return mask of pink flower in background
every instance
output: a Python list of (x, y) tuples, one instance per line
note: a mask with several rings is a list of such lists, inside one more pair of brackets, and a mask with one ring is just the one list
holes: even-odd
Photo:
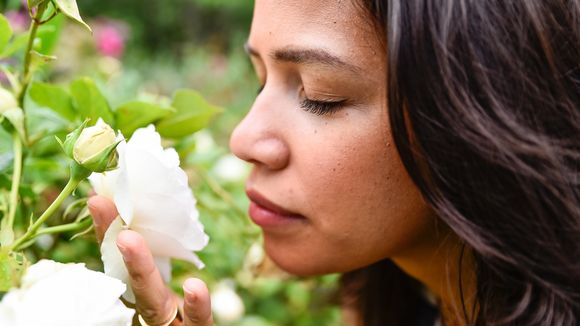
[(103, 55), (118, 58), (122, 56), (124, 52), (125, 42), (125, 37), (122, 29), (114, 24), (110, 23), (105, 23), (95, 30), (96, 45), (99, 52)]
[(15, 32), (22, 32), (27, 30), (29, 23), (30, 19), (28, 13), (24, 11), (20, 11), (12, 10), (11, 11), (7, 11), (4, 15), (8, 21), (10, 25)]

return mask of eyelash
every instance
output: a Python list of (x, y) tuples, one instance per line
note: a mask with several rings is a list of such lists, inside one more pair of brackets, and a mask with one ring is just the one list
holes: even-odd
[[(333, 101), (321, 101), (313, 100), (306, 98), (300, 102), (300, 107), (306, 111), (320, 116), (331, 114), (337, 111), (343, 107), (346, 101), (347, 100)], [(262, 85), (257, 89), (257, 94), (261, 93), (265, 86), (266, 85)]]
[(311, 100), (306, 98), (301, 101), (300, 107), (306, 111), (320, 116), (327, 115), (331, 114), (337, 111), (343, 107), (346, 100), (336, 101), (321, 101)]

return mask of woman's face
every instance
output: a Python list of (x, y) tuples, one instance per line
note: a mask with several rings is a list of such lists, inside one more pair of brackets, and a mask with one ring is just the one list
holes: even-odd
[(253, 171), (247, 182), (247, 190), (251, 201), (250, 216), (263, 230), (266, 253), (281, 267), (294, 274), (305, 275), (347, 271), (362, 267), (384, 258), (398, 255), (416, 245), (431, 226), (430, 212), (404, 170), (390, 135), (386, 99), (386, 78), (385, 53), (381, 39), (363, 11), (351, 1), (329, 0), (256, 0), (253, 20), (247, 48), (263, 89), (259, 93), (250, 111), (232, 134), (230, 145), (236, 155), (253, 164)]

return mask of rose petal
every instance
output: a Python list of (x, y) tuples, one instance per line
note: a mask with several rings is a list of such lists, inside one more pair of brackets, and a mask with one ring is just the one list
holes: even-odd
[(136, 191), (136, 193), (145, 192), (161, 193), (166, 194), (181, 192), (184, 188), (188, 188), (187, 177), (181, 169), (168, 167), (149, 151), (141, 149), (129, 148), (127, 150), (125, 159), (131, 185), (131, 189)]
[(117, 172), (117, 177), (114, 190), (114, 202), (120, 216), (126, 225), (131, 225), (133, 218), (133, 207), (131, 190), (126, 155), (125, 156), (127, 146), (123, 141), (118, 145), (119, 149), (119, 162)]
[(185, 248), (192, 250), (200, 250), (207, 245), (209, 237), (204, 233), (204, 227), (197, 218), (197, 211), (192, 209), (187, 210), (187, 198), (180, 198), (176, 195), (171, 196), (158, 194), (142, 194), (139, 198), (134, 200), (135, 206), (135, 214), (137, 217), (130, 227), (135, 230), (139, 228), (154, 230), (160, 233), (175, 239)]
[(171, 279), (171, 262), (169, 257), (155, 257), (154, 255), (154, 261), (163, 279), (166, 283), (170, 281)]
[(205, 266), (196, 254), (184, 247), (172, 237), (156, 231), (142, 228), (133, 229), (143, 236), (154, 256), (161, 257), (172, 257), (188, 261), (194, 264), (200, 269)]
[(118, 170), (114, 170), (101, 173), (92, 173), (88, 178), (94, 190), (98, 195), (103, 196), (113, 201), (114, 195), (114, 189), (115, 189), (119, 172)]
[(164, 150), (161, 144), (161, 137), (156, 131), (154, 125), (150, 125), (145, 128), (141, 128), (135, 131), (130, 141), (132, 149), (139, 150), (145, 150), (153, 155), (168, 168), (174, 168), (179, 166), (179, 157), (173, 148)]
[(126, 291), (122, 296), (128, 301), (134, 303), (135, 299), (133, 292), (130, 286), (130, 279), (128, 271), (124, 263), (122, 255), (118, 249), (116, 242), (118, 234), (124, 229), (123, 223), (120, 217), (117, 217), (110, 225), (106, 232), (101, 245), (101, 256), (104, 266), (105, 274), (115, 278), (127, 285)]

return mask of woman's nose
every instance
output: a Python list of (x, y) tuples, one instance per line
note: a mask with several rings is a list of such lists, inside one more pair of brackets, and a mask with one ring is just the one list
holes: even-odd
[(251, 109), (246, 116), (237, 126), (233, 132), (230, 139), (230, 148), (234, 155), (246, 161), (258, 166), (262, 166), (270, 170), (279, 170), (283, 169), (288, 165), (290, 157), (290, 152), (289, 147), (285, 138), (285, 131), (288, 128), (275, 113), (262, 103), (258, 98)]

